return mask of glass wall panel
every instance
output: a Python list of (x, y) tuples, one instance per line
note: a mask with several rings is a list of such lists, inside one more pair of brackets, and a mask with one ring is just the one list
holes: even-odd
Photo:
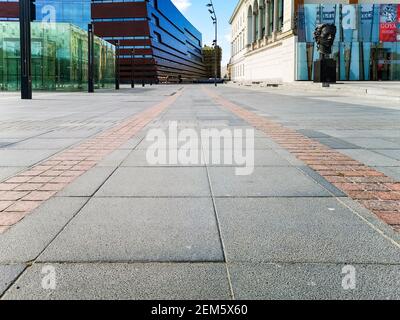
[(337, 61), (337, 75), (339, 80), (355, 80), (359, 81), (368, 80), (378, 81), (383, 80), (400, 80), (400, 4), (361, 4), (357, 5), (335, 4), (307, 4), (299, 7), (297, 57), (297, 80), (313, 80), (313, 64), (319, 57), (313, 37), (313, 33), (316, 25), (324, 23), (332, 23), (336, 25), (338, 31), (333, 49), (332, 57)]
[[(76, 26), (68, 23), (46, 23), (32, 22), (32, 76), (33, 88), (37, 90), (86, 90), (88, 75), (88, 37), (87, 32)], [(20, 63), (19, 22), (0, 22), (0, 90), (18, 90), (20, 83)], [(95, 88), (111, 88), (115, 82), (115, 48), (110, 43), (95, 37)]]

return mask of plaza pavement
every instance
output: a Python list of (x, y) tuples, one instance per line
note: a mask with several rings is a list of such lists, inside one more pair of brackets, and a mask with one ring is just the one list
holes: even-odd
[[(23, 189), (29, 181), (7, 183), (3, 181), (29, 176), (23, 172), (35, 172), (35, 179), (47, 177), (37, 169), (50, 159), (58, 159), (58, 176), (49, 182), (61, 190), (38, 204), (38, 208), (24, 211), (23, 219), (4, 227), (0, 237), (0, 294), (2, 299), (268, 299), (400, 299), (400, 239), (395, 223), (387, 223), (334, 185), (261, 129), (256, 129), (255, 148), (255, 172), (249, 176), (236, 176), (233, 166), (213, 165), (192, 165), (150, 166), (145, 157), (149, 143), (143, 139), (150, 128), (167, 129), (170, 121), (178, 121), (180, 128), (252, 129), (249, 119), (265, 118), (367, 166), (370, 173), (381, 173), (394, 184), (400, 180), (400, 112), (395, 105), (368, 101), (355, 97), (350, 100), (309, 94), (259, 92), (223, 86), (218, 88), (195, 86), (154, 86), (150, 88), (124, 89), (119, 92), (105, 91), (90, 95), (82, 93), (36, 93), (34, 101), (20, 101), (15, 94), (0, 95), (0, 181)], [(351, 265), (356, 271), (356, 289), (343, 289), (343, 267)], [(78, 157), (83, 145), (89, 159), (76, 170), (64, 165), (62, 171), (59, 163)], [(46, 266), (54, 266), (56, 273), (56, 289), (43, 289)], [(227, 108), (230, 102), (245, 110), (234, 113)], [(75, 179), (59, 179), (72, 176), (71, 171), (80, 173)], [(393, 204), (392, 220), (399, 202), (391, 200)], [(27, 201), (11, 200), (10, 207)], [(40, 185), (33, 192), (43, 194)], [(389, 190), (390, 196), (396, 195), (396, 190)]]

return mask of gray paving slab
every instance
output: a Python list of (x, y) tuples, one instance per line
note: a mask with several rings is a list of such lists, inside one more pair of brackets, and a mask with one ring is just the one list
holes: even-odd
[(20, 222), (5, 233), (0, 235), (0, 264), (15, 263), (24, 263), (35, 259), (46, 247), (69, 221), (80, 209), (86, 202), (87, 198), (52, 198), (26, 217)]
[(400, 247), (395, 245), (368, 225), (351, 211), (335, 199), (317, 198), (270, 198), (268, 199), (216, 199), (216, 204), (220, 225), (228, 262), (289, 262), (342, 263), (400, 263)]
[(25, 167), (0, 167), (0, 181), (2, 181), (9, 177), (10, 177), (27, 168)]
[(97, 167), (116, 167), (120, 166), (122, 162), (126, 159), (131, 152), (131, 150), (125, 149), (120, 149), (113, 152), (107, 156), (97, 164)]
[(61, 191), (56, 195), (59, 197), (88, 197), (93, 196), (96, 192), (104, 183), (111, 175), (115, 171), (115, 167), (95, 167), (88, 171), (68, 185)]
[(362, 148), (371, 149), (400, 149), (400, 141), (397, 143), (380, 138), (344, 138), (342, 139), (352, 144), (357, 145)]
[(185, 196), (189, 197), (210, 196), (210, 193), (206, 170), (205, 168), (185, 168), (181, 167), (175, 168), (159, 168), (155, 167), (143, 168), (126, 167), (124, 168), (118, 168), (114, 173), (94, 196), (110, 197), (114, 196), (131, 197), (170, 197)]
[[(205, 167), (205, 164), (201, 164), (202, 149), (173, 149), (167, 150), (165, 149), (158, 151), (155, 149), (141, 150), (133, 150), (121, 164), (122, 167)], [(174, 164), (164, 163), (164, 161), (157, 163), (148, 160), (148, 156), (153, 157), (160, 157), (160, 159), (164, 159), (166, 157), (167, 161), (169, 159), (168, 155), (170, 151), (174, 153), (179, 154), (184, 153), (185, 157), (189, 157), (193, 156), (197, 160), (192, 163), (186, 164), (178, 163)], [(165, 156), (161, 156), (161, 153), (165, 153)]]
[(0, 264), (0, 297), (5, 291), (15, 280), (22, 272), (25, 268), (24, 264), (3, 265)]
[(15, 139), (25, 139), (35, 137), (43, 134), (47, 132), (46, 130), (31, 131), (19, 130), (2, 130), (0, 133), (0, 139), (4, 140)]
[(367, 165), (368, 166), (379, 166), (396, 167), (400, 167), (400, 161), (369, 150), (337, 150), (340, 152), (358, 161)]
[[(259, 264), (233, 264), (229, 266), (229, 270), (235, 298), (241, 300), (253, 299), (280, 300), (330, 300), (334, 299), (345, 300), (400, 300), (400, 265), (367, 265), (359, 264), (355, 265), (337, 264), (313, 264), (261, 263)], [(348, 271), (355, 271), (355, 289), (341, 286)]]
[(65, 129), (67, 130), (55, 130), (44, 134), (39, 137), (44, 138), (56, 138), (54, 139), (60, 138), (64, 139), (67, 138), (87, 138), (92, 136), (100, 132), (102, 130), (100, 129), (77, 130), (69, 130)]
[(102, 198), (92, 200), (39, 257), (40, 261), (72, 262), (77, 261), (83, 262), (88, 261), (164, 261), (224, 261), (211, 199), (152, 199)]
[(209, 172), (214, 195), (218, 197), (305, 197), (310, 196), (332, 197), (330, 193), (312, 179), (306, 176), (299, 170), (293, 167), (255, 167), (253, 174), (246, 176), (239, 176), (235, 174), (235, 168), (224, 168), (210, 167)]
[(273, 150), (266, 150), (242, 149), (241, 151), (235, 150), (231, 150), (233, 151), (228, 153), (226, 149), (217, 150), (219, 149), (214, 149), (209, 151), (210, 157), (209, 156), (210, 161), (209, 166), (238, 166), (235, 163), (236, 153), (239, 152), (240, 157), (246, 156), (247, 158), (251, 156), (254, 160), (254, 166), (267, 166), (284, 167), (288, 167), (293, 165), (283, 157)]
[(352, 144), (341, 139), (332, 137), (330, 138), (314, 138), (314, 139), (327, 146), (333, 149), (360, 149), (360, 147), (358, 145)]
[(315, 181), (320, 185), (330, 192), (336, 197), (347, 197), (347, 195), (343, 192), (337, 188), (314, 170), (307, 166), (299, 166), (298, 168)]
[(377, 166), (379, 167), (375, 167), (375, 169), (383, 173), (389, 177), (390, 177), (396, 181), (400, 181), (400, 167), (383, 167)]
[(50, 149), (61, 150), (71, 146), (78, 143), (82, 139), (51, 139), (31, 138), (33, 139), (28, 139), (18, 143), (13, 144), (6, 149), (27, 150), (33, 150)]
[[(396, 149), (398, 150), (372, 150), (380, 154), (384, 155), (393, 159), (400, 160), (400, 148)], [(382, 165), (384, 165), (383, 163)]]
[(216, 299), (227, 300), (231, 298), (225, 265), (216, 263), (206, 264), (167, 263), (163, 264), (158, 263), (134, 264), (52, 264), (56, 271), (56, 290), (45, 290), (40, 286), (43, 276), (42, 272), (43, 264), (36, 264), (29, 268), (7, 292), (4, 296), (5, 300), (18, 299), (41, 300), (57, 299), (78, 300), (84, 299), (97, 300), (110, 299), (133, 300), (212, 300)]
[(328, 135), (318, 131), (309, 129), (301, 129), (296, 131), (300, 132), (299, 133), (304, 135), (310, 138), (330, 138), (332, 137)]
[(122, 145), (119, 149), (123, 149), (132, 150), (136, 148), (138, 144), (142, 141), (143, 137), (134, 137), (127, 142)]
[(31, 166), (49, 157), (57, 152), (56, 150), (12, 150), (0, 149), (0, 166), (14, 166), (16, 167)]

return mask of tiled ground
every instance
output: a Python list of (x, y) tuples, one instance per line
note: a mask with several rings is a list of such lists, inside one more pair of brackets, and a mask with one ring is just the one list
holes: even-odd
[[(371, 140), (346, 140), (328, 133), (333, 127), (323, 131), (306, 124), (320, 114), (340, 126), (338, 115), (349, 113), (354, 120), (346, 124), (357, 132), (362, 125), (356, 121), (356, 113), (368, 123), (372, 123), (373, 107), (331, 103), (329, 112), (312, 99), (301, 99), (222, 88), (211, 92), (235, 101), (238, 107), (245, 107), (251, 114), (231, 109), (209, 97), (197, 86), (187, 86), (180, 96), (135, 137), (110, 145), (86, 142), (95, 139), (82, 129), (78, 114), (87, 110), (70, 101), (71, 114), (79, 126), (75, 134), (62, 136), (57, 129), (45, 131), (43, 139), (49, 139), (49, 150), (62, 151), (50, 142), (62, 139), (57, 146), (63, 147), (67, 139), (78, 139), (77, 145), (93, 146), (96, 154), (93, 160), (74, 181), (59, 180), (64, 188), (0, 237), (0, 293), (3, 299), (119, 298), (124, 299), (216, 299), (281, 298), (318, 299), (340, 298), (349, 299), (400, 298), (400, 236), (374, 214), (350, 198), (324, 177), (323, 168), (317, 168), (293, 148), (292, 143), (307, 148), (311, 144), (323, 150), (323, 158), (316, 156), (317, 161), (325, 161), (330, 157), (363, 168), (362, 172), (372, 172), (368, 177), (383, 179), (375, 167), (367, 169), (361, 158), (334, 157), (343, 150), (370, 150), (361, 146), (368, 144), (376, 151), (380, 138), (387, 142), (382, 150), (396, 150), (395, 117), (399, 118), (399, 111), (382, 109), (379, 123), (386, 123), (382, 135), (372, 126)], [(152, 128), (166, 128), (172, 120), (179, 121), (179, 128), (251, 129), (255, 125), (255, 170), (251, 176), (236, 176), (233, 165), (149, 165), (144, 156), (150, 144), (142, 139), (146, 130)], [(129, 90), (102, 96), (98, 103), (111, 112), (94, 117), (95, 102), (88, 104), (94, 118), (87, 123), (107, 122), (106, 129), (154, 106), (179, 87), (157, 87), (135, 94)], [(277, 122), (289, 124), (298, 121), (294, 132), (282, 137), (282, 130), (271, 138), (271, 123), (263, 121), (268, 114)], [(347, 265), (353, 265), (357, 273), (356, 290), (344, 290), (342, 268)], [(43, 267), (51, 265), (56, 269), (56, 290), (42, 289)], [(36, 108), (50, 110), (53, 104), (46, 95)], [(30, 130), (43, 129), (42, 114), (36, 123), (23, 124)], [(319, 140), (308, 140), (308, 136), (331, 139), (329, 148)], [(77, 154), (66, 151), (68, 159), (45, 161), (73, 161)], [(25, 137), (20, 127), (8, 138)], [(119, 101), (125, 106), (114, 110)], [(9, 118), (20, 116), (19, 110)], [(110, 151), (100, 157), (102, 149)], [(356, 144), (360, 149), (347, 149)], [(18, 186), (27, 182), (15, 181)], [(280, 101), (282, 108), (274, 106)], [(100, 139), (109, 138), (104, 133)], [(396, 169), (386, 164), (382, 167)]]

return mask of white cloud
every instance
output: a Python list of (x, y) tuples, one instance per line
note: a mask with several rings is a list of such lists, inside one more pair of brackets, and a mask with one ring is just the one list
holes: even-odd
[(191, 0), (172, 0), (172, 1), (177, 8), (182, 12), (184, 12), (193, 4), (189, 1)]

